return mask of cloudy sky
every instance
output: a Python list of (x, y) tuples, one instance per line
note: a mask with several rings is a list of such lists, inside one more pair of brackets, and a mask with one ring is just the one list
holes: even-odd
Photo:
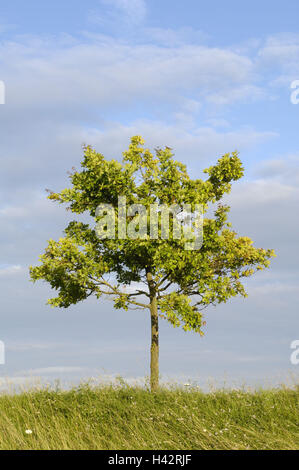
[(192, 176), (201, 178), (203, 169), (212, 164), (223, 154), (238, 149), (246, 170), (245, 178), (236, 184), (226, 200), (231, 206), (230, 220), (239, 234), (252, 237), (257, 246), (275, 249), (277, 256), (270, 269), (247, 282), (248, 300), (236, 299), (225, 305), (206, 311), (206, 337), (173, 329), (169, 324), (161, 324), (161, 373), (164, 380), (228, 383), (275, 384), (288, 381), (299, 375), (299, 367), (290, 363), (290, 343), (299, 337), (298, 306), (299, 299), (298, 268), (299, 139), (298, 134), (299, 106), (291, 103), (291, 82), (299, 79), (299, 44), (298, 21), (299, 5), (297, 0), (228, 1), (168, 0), (55, 0), (40, 2), (36, 0), (11, 0), (0, 5), (0, 78), (6, 86), (5, 104), (0, 106), (0, 227), (0, 265), (1, 311), (0, 340), (5, 342), (6, 363), (0, 366), (0, 386), (32, 379), (52, 380), (58, 378), (69, 383), (92, 376), (107, 379), (119, 375), (129, 378), (141, 378), (149, 373), (149, 316), (142, 311), (115, 311), (108, 301), (89, 300), (66, 310), (52, 309), (45, 302), (52, 295), (46, 283), (29, 283), (28, 266), (36, 263), (49, 238), (59, 238), (71, 215), (46, 199), (45, 187), (58, 191), (68, 185), (67, 171), (81, 162), (83, 143), (91, 144), (108, 158), (120, 158), (132, 135), (143, 135), (149, 148), (166, 145), (173, 148), (177, 158), (186, 163)]

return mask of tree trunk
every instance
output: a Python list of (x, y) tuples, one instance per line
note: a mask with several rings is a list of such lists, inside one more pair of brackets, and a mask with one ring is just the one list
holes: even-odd
[(151, 330), (151, 347), (150, 370), (150, 381), (151, 391), (154, 392), (158, 390), (159, 384), (159, 340), (158, 321), (158, 317), (157, 298), (153, 279), (152, 274), (148, 272), (147, 277), (149, 287), (150, 299)]

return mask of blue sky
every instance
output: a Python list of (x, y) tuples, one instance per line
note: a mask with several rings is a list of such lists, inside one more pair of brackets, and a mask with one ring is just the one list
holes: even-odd
[(299, 43), (298, 20), (299, 6), (297, 0), (252, 2), (140, 0), (32, 1), (13, 0), (0, 5), (0, 79), (6, 84), (6, 105), (0, 105), (0, 227), (1, 340), (6, 343), (6, 365), (0, 365), (1, 382), (21, 383), (29, 377), (51, 380), (59, 376), (69, 382), (92, 376), (112, 377), (119, 374), (129, 378), (143, 377), (148, 371), (149, 320), (143, 312), (115, 312), (109, 303), (90, 300), (66, 310), (54, 310), (44, 304), (51, 293), (46, 285), (29, 283), (28, 265), (35, 264), (48, 239), (59, 237), (70, 218), (69, 214), (46, 199), (45, 188), (59, 190), (67, 185), (67, 171), (80, 164), (82, 143), (88, 143), (109, 158), (120, 158), (132, 135), (141, 134), (150, 148), (167, 145), (173, 148), (177, 158), (185, 162), (193, 176), (200, 176), (202, 169), (214, 163), (221, 154), (238, 149), (246, 170), (245, 178), (236, 184), (226, 200), (232, 206), (230, 218), (238, 232), (252, 237), (257, 246), (274, 248), (278, 254), (270, 270), (247, 282), (248, 300), (236, 299), (226, 305), (210, 309), (206, 314), (207, 325), (205, 338), (161, 324), (161, 373), (165, 380), (195, 380), (202, 384), (209, 378), (230, 383), (241, 381), (251, 384), (287, 381), (290, 373), (298, 376), (298, 367), (290, 363), (290, 342), (299, 337), (298, 316), (298, 261), (299, 143), (298, 134), (299, 106), (290, 103), (291, 81), (299, 79)]

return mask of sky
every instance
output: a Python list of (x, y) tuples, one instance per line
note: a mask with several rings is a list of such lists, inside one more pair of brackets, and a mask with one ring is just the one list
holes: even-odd
[(102, 382), (120, 376), (130, 381), (143, 381), (149, 370), (150, 318), (142, 311), (115, 311), (108, 301), (90, 299), (67, 309), (53, 309), (45, 304), (52, 292), (47, 284), (29, 282), (28, 266), (37, 264), (49, 238), (59, 239), (72, 215), (46, 198), (45, 187), (58, 191), (68, 186), (67, 171), (81, 164), (83, 143), (89, 144), (108, 158), (120, 158), (133, 135), (142, 135), (148, 148), (170, 146), (178, 159), (186, 163), (192, 177), (204, 177), (201, 170), (215, 163), (221, 155), (238, 149), (246, 173), (224, 200), (232, 207), (229, 218), (238, 234), (250, 236), (257, 246), (275, 249), (277, 256), (269, 268), (246, 282), (248, 299), (236, 299), (205, 311), (205, 336), (184, 332), (161, 322), (160, 373), (164, 382), (227, 384), (272, 385), (298, 380), (299, 366), (291, 363), (291, 342), (299, 338), (298, 305), (299, 300), (298, 267), (299, 140), (298, 136), (299, 106), (291, 102), (291, 83), (299, 78), (299, 40), (298, 21), (299, 5), (297, 0), (235, 1), (159, 0), (55, 0), (40, 2), (36, 0), (11, 0), (0, 5), (0, 79), (5, 85), (5, 104), (0, 104), (0, 266), (1, 314), (0, 339), (5, 345), (5, 364), (0, 365), (0, 388), (29, 381), (52, 381), (59, 378), (65, 386), (92, 377)]

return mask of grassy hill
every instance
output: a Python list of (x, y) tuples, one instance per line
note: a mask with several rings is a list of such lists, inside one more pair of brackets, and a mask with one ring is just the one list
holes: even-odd
[(155, 394), (151, 394), (146, 390), (130, 386), (115, 387), (109, 386), (93, 389), (87, 386), (81, 386), (69, 391), (54, 391), (50, 390), (34, 391), (13, 395), (0, 395), (0, 449), (159, 449), (163, 450), (220, 449), (299, 449), (299, 386), (296, 390), (280, 389), (254, 392), (238, 391), (218, 391), (206, 394), (192, 388), (185, 390), (178, 388), (170, 390), (164, 389)]

